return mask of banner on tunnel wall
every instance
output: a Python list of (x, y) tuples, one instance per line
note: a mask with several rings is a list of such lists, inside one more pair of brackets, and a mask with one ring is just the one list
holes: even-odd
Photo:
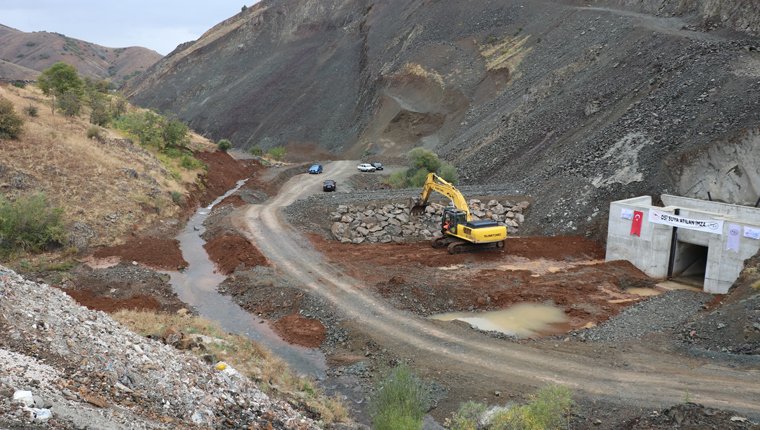
[(723, 220), (699, 219), (692, 219), (653, 209), (649, 209), (649, 221), (656, 224), (667, 225), (680, 228), (699, 231), (716, 234), (722, 234), (723, 228)]

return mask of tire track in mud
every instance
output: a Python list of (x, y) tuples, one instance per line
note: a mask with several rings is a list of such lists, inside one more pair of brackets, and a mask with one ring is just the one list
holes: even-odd
[[(350, 320), (380, 345), (404, 355), (414, 356), (416, 365), (469, 374), (479, 373), (505, 382), (539, 386), (546, 383), (563, 384), (592, 396), (605, 396), (648, 406), (659, 406), (682, 402), (686, 392), (694, 401), (711, 406), (736, 410), (760, 417), (760, 373), (757, 369), (739, 370), (691, 358), (645, 350), (617, 355), (606, 360), (497, 340), (473, 331), (434, 322), (394, 308), (362, 288), (359, 281), (349, 277), (325, 260), (299, 231), (285, 222), (280, 210), (296, 200), (321, 191), (321, 175), (298, 175), (285, 184), (277, 196), (264, 204), (252, 206), (246, 211), (243, 230), (275, 267), (307, 290), (329, 300), (341, 314)], [(326, 165), (324, 170), (340, 183), (355, 173), (355, 161), (337, 161)], [(623, 370), (616, 361), (626, 363)]]

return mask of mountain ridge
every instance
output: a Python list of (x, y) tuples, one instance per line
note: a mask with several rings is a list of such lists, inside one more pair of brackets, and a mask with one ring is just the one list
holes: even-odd
[[(0, 24), (0, 59), (23, 68), (40, 72), (57, 62), (62, 61), (72, 65), (84, 76), (96, 79), (108, 79), (119, 85), (140, 73), (163, 57), (157, 52), (141, 47), (110, 48), (66, 36), (58, 33), (41, 31), (37, 32), (25, 32)], [(15, 79), (28, 79), (23, 71), (4, 68), (0, 77), (10, 80)]]
[[(212, 138), (229, 138), (239, 148), (317, 145), (337, 157), (400, 156), (418, 145), (435, 151), (458, 167), (464, 183), (511, 183), (540, 199), (532, 209), (545, 214), (526, 233), (604, 232), (606, 202), (633, 195), (669, 192), (701, 198), (711, 197), (739, 204), (753, 204), (760, 195), (760, 170), (749, 165), (731, 179), (714, 166), (730, 163), (730, 158), (709, 149), (717, 145), (741, 146), (756, 139), (760, 116), (757, 78), (760, 62), (757, 13), (748, 13), (741, 2), (666, 2), (656, 10), (653, 3), (616, 0), (591, 2), (557, 1), (534, 2), (477, 0), (464, 5), (422, 0), (332, 0), (321, 2), (305, 0), (262, 1), (252, 10), (237, 15), (202, 38), (165, 58), (126, 88), (133, 102), (177, 115)], [(695, 163), (709, 167), (704, 176), (720, 179), (728, 188), (722, 190), (704, 181), (694, 186), (690, 172)], [(749, 192), (736, 192), (750, 182)]]

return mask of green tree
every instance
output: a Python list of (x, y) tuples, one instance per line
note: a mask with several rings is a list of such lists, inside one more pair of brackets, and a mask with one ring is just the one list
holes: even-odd
[(456, 167), (451, 164), (443, 161), (439, 170), (439, 176), (445, 180), (453, 184), (458, 184), (458, 175)]
[(227, 152), (232, 146), (231, 141), (227, 139), (221, 139), (217, 144), (218, 149), (223, 152)]
[(97, 93), (91, 95), (90, 102), (91, 111), (90, 116), (90, 123), (100, 126), (106, 126), (111, 118), (106, 97), (103, 94)]
[(408, 152), (409, 167), (414, 170), (425, 169), (429, 172), (438, 172), (441, 166), (441, 162), (437, 154), (423, 148), (415, 148)]
[(21, 134), (23, 127), (23, 119), (16, 113), (12, 102), (6, 98), (0, 97), (0, 139), (17, 139)]
[(53, 110), (56, 104), (55, 99), (60, 97), (65, 94), (72, 94), (81, 95), (83, 83), (76, 70), (73, 66), (62, 62), (57, 62), (47, 69), (43, 71), (37, 80), (38, 85), (45, 95), (53, 96)]
[(57, 105), (64, 115), (71, 117), (78, 116), (81, 110), (82, 105), (82, 101), (79, 94), (74, 90), (70, 90), (58, 95), (57, 101)]
[(22, 197), (12, 203), (0, 194), (0, 248), (6, 253), (17, 251), (40, 251), (49, 246), (63, 244), (66, 238), (65, 231), (62, 222), (62, 209), (50, 205), (45, 195), (41, 193), (30, 196)]
[(415, 430), (421, 428), (424, 415), (429, 407), (429, 392), (425, 386), (407, 366), (402, 365), (393, 369), (383, 381), (381, 386), (373, 397), (371, 405), (372, 426), (374, 430)]
[(180, 148), (185, 149), (189, 141), (189, 127), (178, 119), (168, 119), (163, 118), (159, 122), (161, 129), (162, 129), (163, 149), (176, 148)]

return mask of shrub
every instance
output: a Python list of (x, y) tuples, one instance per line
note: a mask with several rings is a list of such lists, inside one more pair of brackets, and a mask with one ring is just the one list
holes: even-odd
[(438, 175), (445, 180), (453, 184), (458, 184), (458, 175), (456, 167), (451, 164), (446, 162), (442, 162)]
[(106, 126), (111, 119), (110, 114), (108, 110), (108, 105), (106, 99), (100, 94), (94, 94), (90, 99), (91, 112), (89, 121), (93, 124), (100, 126)]
[(13, 104), (10, 100), (0, 97), (0, 139), (17, 139), (21, 134), (23, 126), (23, 119), (15, 112)]
[(25, 88), (27, 84), (24, 81), (20, 81), (16, 80), (18, 81), (13, 81), (12, 85), (15, 87), (20, 88)]
[(459, 406), (459, 410), (453, 414), (452, 418), (446, 420), (446, 427), (452, 430), (478, 430), (478, 422), (481, 415), (485, 412), (487, 408), (485, 404), (469, 401)]
[(437, 172), (441, 166), (441, 162), (437, 154), (423, 148), (415, 148), (408, 152), (409, 166), (410, 168), (415, 170), (424, 168), (429, 172)]
[(12, 203), (0, 195), (0, 248), (6, 253), (11, 253), (18, 250), (35, 252), (40, 251), (49, 246), (60, 245), (65, 241), (65, 232), (62, 222), (62, 209), (50, 205), (45, 195), (41, 193), (30, 196), (22, 197)]
[(286, 152), (285, 148), (281, 146), (271, 148), (268, 152), (268, 155), (272, 158), (278, 161), (280, 161), (285, 158)]
[(189, 127), (178, 119), (171, 119), (167, 120), (161, 117), (160, 125), (162, 130), (163, 148), (168, 148), (185, 147), (189, 140)]
[(249, 149), (249, 153), (254, 156), (261, 156), (264, 154), (263, 150), (259, 147), (258, 146), (254, 146)]
[(127, 110), (127, 103), (125, 99), (121, 96), (117, 96), (112, 99), (111, 104), (111, 108), (110, 108), (113, 118), (117, 118), (125, 114)]
[(190, 155), (182, 155), (180, 162), (180, 166), (186, 169), (191, 170), (202, 168), (205, 165), (201, 161)]
[(176, 205), (180, 206), (183, 204), (184, 200), (184, 196), (180, 192), (176, 191), (171, 191), (170, 194), (172, 200)]
[(372, 400), (371, 406), (372, 428), (378, 430), (417, 429), (421, 428), (424, 415), (429, 405), (428, 391), (424, 385), (411, 371), (407, 366), (401, 365), (392, 370), (384, 380)]
[(102, 130), (100, 127), (96, 126), (92, 126), (87, 129), (86, 135), (88, 139), (94, 139), (100, 141), (103, 139)]
[(66, 92), (59, 95), (57, 101), (57, 105), (64, 115), (71, 117), (78, 116), (81, 110), (82, 103), (79, 95), (75, 90), (71, 90)]
[(449, 163), (441, 161), (437, 154), (423, 148), (414, 148), (407, 154), (408, 160), (408, 169), (404, 172), (392, 174), (385, 182), (393, 188), (416, 187), (423, 186), (427, 177), (430, 172), (434, 172), (447, 181), (453, 184), (458, 183), (458, 176), (456, 167)]
[(24, 110), (27, 115), (31, 117), (37, 117), (38, 115), (38, 108), (35, 106), (30, 104), (30, 105), (25, 108)]
[(227, 139), (221, 139), (217, 144), (219, 150), (223, 152), (227, 152), (232, 146), (231, 142)]
[(490, 428), (494, 430), (551, 430), (566, 427), (567, 423), (566, 415), (571, 411), (573, 404), (571, 391), (566, 387), (555, 385), (550, 385), (539, 390), (528, 404), (514, 407), (506, 411), (498, 413), (492, 418)]

